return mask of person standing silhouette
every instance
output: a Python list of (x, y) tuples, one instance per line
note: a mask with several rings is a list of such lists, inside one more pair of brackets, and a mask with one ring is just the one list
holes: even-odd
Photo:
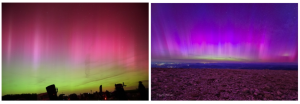
[(143, 82), (139, 81), (138, 90), (140, 94), (140, 99), (143, 100), (148, 100), (147, 92), (145, 86), (141, 83)]

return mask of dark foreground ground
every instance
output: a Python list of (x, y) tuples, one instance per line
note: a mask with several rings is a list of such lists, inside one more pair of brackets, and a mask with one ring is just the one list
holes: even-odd
[(252, 70), (224, 69), (185, 69), (151, 68), (151, 99), (154, 100), (298, 100), (298, 71), (284, 70)]
[[(103, 99), (101, 99), (99, 93), (95, 93), (91, 94), (85, 93), (77, 95), (75, 94), (71, 94), (67, 96), (58, 96), (58, 101), (67, 100), (89, 100), (93, 101), (108, 100), (120, 100), (115, 97), (115, 93), (117, 92), (109, 93), (111, 92), (103, 92)], [(49, 95), (48, 97), (47, 93), (42, 94), (44, 95), (38, 94), (16, 94), (6, 95), (2, 96), (2, 100), (4, 101), (17, 100), (27, 100), (31, 101), (40, 100), (49, 100)], [(147, 101), (148, 99), (148, 89), (147, 87), (145, 96), (142, 96), (139, 90), (125, 90), (125, 94), (127, 95), (124, 97), (128, 99), (125, 99), (131, 101), (134, 100), (142, 100)], [(124, 101), (124, 98), (123, 100), (120, 101)], [(65, 94), (60, 94), (63, 95)]]

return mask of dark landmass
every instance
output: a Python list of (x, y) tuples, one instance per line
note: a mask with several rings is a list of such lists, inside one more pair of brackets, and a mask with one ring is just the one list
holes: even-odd
[(182, 69), (195, 68), (200, 69), (205, 68), (209, 68), (226, 69), (246, 69), (250, 70), (252, 69), (257, 70), (262, 69), (279, 70), (298, 70), (298, 66), (297, 64), (285, 63), (188, 63), (168, 62), (170, 63), (164, 62), (154, 62), (151, 64), (151, 68), (184, 68)]

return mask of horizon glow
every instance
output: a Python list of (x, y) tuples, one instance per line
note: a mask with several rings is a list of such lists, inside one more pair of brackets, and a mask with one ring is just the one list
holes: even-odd
[(148, 87), (148, 3), (92, 3), (23, 3), (2, 3), (2, 95), (11, 94), (34, 93), (44, 93), (48, 85), (54, 84), (58, 89), (58, 95), (63, 93), (68, 95), (74, 93), (78, 94), (99, 91), (99, 86), (103, 85), (103, 93), (107, 90), (114, 91), (114, 84), (124, 82), (127, 86), (124, 90), (130, 90), (138, 88), (138, 82), (141, 80), (147, 89)]
[(298, 3), (243, 3), (245, 4), (237, 3), (173, 3), (155, 3), (151, 5), (151, 58), (152, 62), (185, 62), (189, 61), (198, 62), (231, 62), (264, 63), (298, 63)]

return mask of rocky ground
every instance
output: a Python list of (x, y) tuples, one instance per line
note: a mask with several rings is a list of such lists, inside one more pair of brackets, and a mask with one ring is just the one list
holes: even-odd
[(151, 99), (154, 100), (298, 100), (298, 71), (282, 70), (250, 70), (240, 69), (242, 70), (234, 69), (166, 69), (151, 68)]

